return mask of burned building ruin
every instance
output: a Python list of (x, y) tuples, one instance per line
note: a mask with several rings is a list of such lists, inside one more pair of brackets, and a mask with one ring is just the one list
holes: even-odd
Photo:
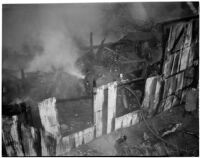
[[(76, 65), (81, 71), (79, 78), (72, 76), (61, 67), (59, 68), (52, 66), (51, 71), (47, 72), (36, 71), (32, 72), (26, 72), (20, 67), (18, 71), (2, 67), (2, 155), (5, 156), (199, 156), (199, 105), (198, 101), (199, 95), (199, 15), (194, 15), (189, 17), (165, 21), (150, 25), (134, 27), (139, 27), (138, 31), (128, 32), (116, 42), (106, 42), (106, 38), (101, 40), (99, 46), (93, 43), (94, 33), (91, 32), (89, 38), (90, 44), (87, 46), (82, 46), (80, 51), (84, 52), (76, 61)], [(39, 53), (43, 48), (37, 47)]]

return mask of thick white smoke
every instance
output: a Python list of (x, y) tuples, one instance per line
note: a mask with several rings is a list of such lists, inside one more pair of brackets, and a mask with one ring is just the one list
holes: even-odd
[[(84, 77), (76, 67), (75, 63), (77, 59), (80, 55), (79, 53), (79, 49), (77, 48), (77, 44), (74, 40), (74, 38), (79, 38), (80, 41), (85, 44), (88, 45), (87, 41), (85, 40), (89, 39), (89, 35), (90, 31), (96, 31), (97, 35), (99, 36), (101, 30), (98, 31), (98, 24), (100, 24), (100, 15), (97, 10), (93, 10), (92, 7), (87, 6), (83, 5), (78, 5), (74, 6), (72, 3), (68, 5), (46, 6), (40, 6), (38, 10), (40, 13), (40, 18), (42, 19), (41, 24), (40, 30), (38, 30), (39, 34), (39, 38), (43, 45), (44, 51), (41, 55), (36, 55), (32, 61), (29, 66), (28, 71), (34, 71), (39, 70), (46, 71), (50, 71), (52, 67), (61, 68), (70, 74), (75, 76), (79, 78), (83, 78)], [(89, 15), (93, 12), (93, 16)]]
[[(41, 45), (43, 49), (43, 53), (31, 52), (35, 54), (32, 60), (26, 68), (26, 71), (50, 71), (52, 67), (61, 68), (65, 71), (80, 78), (84, 77), (80, 74), (80, 70), (75, 67), (75, 62), (80, 55), (76, 40), (78, 40), (85, 45), (89, 45), (89, 36), (90, 32), (94, 32), (94, 43), (97, 44), (104, 38), (102, 34), (103, 30), (101, 27), (102, 17), (103, 19), (101, 9), (102, 5), (99, 6), (94, 4), (59, 4), (51, 5), (45, 4), (47, 5), (23, 5), (15, 6), (13, 5), (4, 7), (4, 39), (3, 41), (4, 47), (8, 47), (18, 52), (22, 52), (22, 46), (25, 42), (29, 41), (29, 45), (36, 43), (33, 41), (38, 41), (39, 45)], [(25, 54), (28, 52), (24, 52)]]
[(63, 34), (63, 32), (59, 31), (54, 31), (48, 30), (50, 31), (47, 31), (41, 35), (41, 41), (43, 42), (44, 52), (40, 55), (36, 55), (34, 59), (30, 62), (30, 64), (28, 68), (28, 71), (35, 71), (40, 70), (47, 72), (52, 70), (52, 67), (58, 68), (62, 68), (64, 71), (69, 73), (78, 77), (82, 77), (79, 71), (75, 66), (75, 62), (78, 57), (78, 51), (72, 41), (68, 36), (67, 34)]
[(62, 68), (69, 73), (77, 76), (82, 77), (79, 71), (74, 64), (76, 60), (81, 54), (79, 49), (80, 45), (89, 46), (89, 36), (90, 32), (93, 32), (94, 38), (94, 44), (99, 44), (106, 36), (106, 41), (115, 41), (121, 37), (121, 28), (128, 27), (127, 23), (133, 24), (142, 21), (147, 21), (151, 19), (158, 21), (165, 19), (173, 18), (181, 16), (184, 12), (181, 8), (181, 3), (106, 3), (98, 3), (94, 4), (48, 4), (26, 5), (3, 5), (3, 46), (15, 51), (19, 54), (27, 54), (27, 50), (22, 49), (25, 42), (29, 47), (32, 45), (40, 45), (43, 49), (39, 54), (34, 46), (29, 53), (31, 53), (31, 61), (28, 65), (26, 64), (26, 71), (47, 71), (51, 70), (51, 67)]

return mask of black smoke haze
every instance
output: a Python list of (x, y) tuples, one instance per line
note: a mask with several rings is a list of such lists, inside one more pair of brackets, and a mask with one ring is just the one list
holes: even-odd
[[(50, 71), (52, 66), (59, 68), (64, 68), (65, 71), (75, 76), (82, 77), (82, 76), (74, 64), (77, 59), (81, 54), (80, 46), (89, 46), (89, 35), (92, 31), (94, 35), (94, 44), (99, 44), (102, 39), (106, 38), (106, 42), (111, 41), (116, 41), (129, 31), (135, 31), (134, 26), (143, 24), (150, 21), (158, 22), (181, 17), (186, 16), (191, 13), (186, 3), (98, 3), (95, 4), (56, 4), (8, 5), (3, 5), (3, 67), (7, 67), (9, 65), (15, 65), (9, 67), (18, 68), (23, 67), (27, 71)], [(9, 58), (15, 53), (16, 58)], [(16, 60), (18, 56), (20, 60)]]

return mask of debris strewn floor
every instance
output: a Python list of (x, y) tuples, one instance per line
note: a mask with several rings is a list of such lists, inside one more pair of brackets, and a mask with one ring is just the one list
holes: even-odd
[[(162, 137), (168, 144), (156, 138), (152, 133), (147, 127), (143, 121), (131, 127), (126, 128), (118, 130), (108, 135), (104, 135), (85, 145), (83, 145), (78, 148), (72, 150), (68, 153), (64, 153), (63, 156), (92, 156), (90, 155), (97, 156), (183, 156), (198, 156), (199, 141), (198, 134), (199, 125), (198, 120), (198, 114), (192, 115), (187, 115), (183, 117), (184, 110), (182, 105), (178, 107), (175, 107), (170, 110), (158, 115), (151, 119), (148, 119), (147, 122), (150, 127), (156, 134), (161, 135), (162, 131), (167, 131), (170, 126), (173, 127), (170, 134), (165, 135), (167, 136)], [(125, 141), (119, 144), (116, 144), (116, 140), (123, 136), (128, 137)], [(175, 130), (176, 125), (178, 125)]]

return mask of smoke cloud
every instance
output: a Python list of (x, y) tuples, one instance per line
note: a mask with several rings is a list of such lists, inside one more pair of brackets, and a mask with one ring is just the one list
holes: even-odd
[[(164, 19), (179, 17), (184, 13), (188, 15), (188, 12), (182, 10), (182, 3), (99, 3), (94, 4), (44, 4), (22, 5), (3, 5), (3, 48), (8, 48), (10, 52), (14, 51), (20, 54), (24, 54), (30, 57), (27, 64), (27, 59), (24, 60), (24, 67), (27, 71), (50, 71), (52, 66), (58, 68), (62, 68), (69, 73), (81, 77), (80, 70), (77, 69), (74, 64), (77, 59), (81, 54), (80, 46), (89, 46), (89, 35), (92, 31), (94, 35), (94, 44), (99, 44), (106, 36), (106, 41), (116, 41), (124, 35), (123, 29), (131, 25), (140, 21), (147, 21), (152, 18), (155, 22)], [(24, 45), (29, 48), (30, 52), (24, 49)], [(3, 51), (3, 58), (4, 54), (9, 51)], [(34, 49), (39, 47), (43, 49)], [(23, 62), (21, 59), (19, 63)]]

